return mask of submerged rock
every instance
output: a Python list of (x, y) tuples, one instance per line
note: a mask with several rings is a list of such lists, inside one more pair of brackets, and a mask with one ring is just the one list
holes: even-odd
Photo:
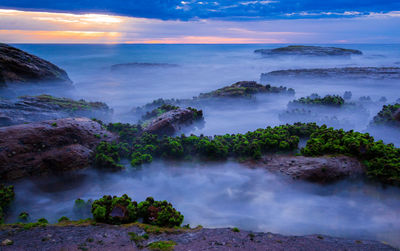
[(361, 163), (355, 158), (344, 156), (337, 156), (331, 157), (327, 156), (319, 157), (290, 156), (284, 155), (270, 155), (272, 156), (267, 156), (261, 161), (254, 166), (261, 166), (269, 170), (282, 172), (294, 178), (313, 182), (324, 183), (336, 181), (342, 178), (353, 176), (361, 175), (365, 173), (365, 169)]
[(176, 64), (160, 63), (146, 63), (132, 62), (134, 63), (130, 63), (116, 64), (111, 66), (111, 70), (114, 71), (118, 71), (122, 70), (122, 71), (138, 69), (149, 68), (172, 68), (180, 66)]
[(0, 43), (0, 86), (6, 86), (7, 83), (27, 83), (32, 82), (36, 83), (41, 82), (47, 82), (62, 83), (70, 85), (72, 83), (67, 74), (64, 70), (45, 60), (8, 45)]
[(261, 82), (264, 82), (279, 79), (291, 79), (295, 80), (299, 78), (303, 78), (308, 79), (312, 78), (333, 79), (359, 79), (382, 80), (400, 80), (400, 67), (346, 67), (344, 68), (325, 68), (305, 69), (301, 69), (279, 70), (261, 74)]
[(202, 110), (198, 111), (194, 109), (186, 108), (188, 109), (178, 108), (177, 109), (171, 110), (164, 113), (154, 119), (148, 124), (143, 126), (143, 132), (151, 133), (161, 135), (172, 135), (181, 129), (182, 126), (186, 126), (191, 124), (195, 121), (203, 118)]
[(261, 49), (255, 50), (255, 53), (258, 53), (264, 56), (345, 56), (358, 55), (362, 55), (362, 52), (358, 50), (333, 47), (309, 46), (295, 45), (290, 46), (271, 49)]
[(15, 179), (28, 176), (52, 172), (58, 172), (89, 167), (91, 160), (92, 150), (102, 141), (113, 141), (117, 139), (117, 136), (103, 128), (99, 123), (86, 118), (67, 118), (63, 119), (46, 121), (0, 128), (0, 178), (3, 180)]
[(87, 102), (83, 100), (78, 101), (66, 98), (59, 98), (48, 95), (41, 95), (39, 96), (26, 96), (20, 97), (18, 101), (14, 102), (7, 100), (0, 100), (0, 126), (6, 126), (25, 123), (47, 120), (71, 117), (88, 117), (95, 118), (107, 121), (111, 118), (113, 111), (105, 103), (99, 102)]

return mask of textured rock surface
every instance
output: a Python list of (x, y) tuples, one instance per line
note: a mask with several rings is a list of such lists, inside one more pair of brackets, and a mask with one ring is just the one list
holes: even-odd
[(143, 240), (136, 243), (130, 239), (129, 232), (133, 232), (140, 236), (145, 233), (142, 229), (136, 226), (112, 226), (103, 224), (95, 226), (55, 226), (39, 227), (28, 230), (22, 230), (19, 228), (3, 227), (0, 230), (0, 240), (10, 239), (14, 243), (9, 246), (3, 246), (1, 250), (36, 250), (149, 250), (146, 246), (150, 243), (157, 241), (174, 241), (176, 244), (174, 250), (179, 251), (223, 250), (238, 251), (246, 250), (279, 251), (283, 250), (292, 251), (298, 250), (317, 251), (331, 251), (344, 250), (353, 251), (358, 250), (367, 251), (378, 250), (383, 251), (396, 249), (382, 243), (375, 241), (348, 239), (336, 238), (323, 235), (295, 236), (286, 236), (269, 233), (257, 233), (246, 231), (235, 232), (228, 228), (212, 229), (174, 230), (172, 232), (157, 234), (150, 234), (148, 240)]
[(348, 49), (333, 47), (309, 46), (293, 45), (295, 46), (290, 46), (272, 49), (263, 49), (255, 50), (255, 53), (259, 53), (264, 56), (280, 56), (278, 55), (285, 56), (345, 56), (358, 55), (362, 55), (362, 52), (358, 50)]
[(400, 80), (400, 67), (346, 67), (344, 68), (306, 69), (302, 69), (280, 70), (261, 74), (261, 81), (264, 82), (279, 79), (291, 79), (295, 80), (298, 78), (310, 78), (343, 79), (360, 79), (383, 80)]
[(63, 98), (58, 98), (47, 95), (41, 95), (39, 96), (25, 96), (14, 102), (7, 100), (0, 100), (0, 126), (7, 126), (24, 123), (71, 117), (86, 117), (95, 118), (106, 121), (110, 121), (113, 111), (105, 103), (99, 102), (87, 102), (83, 100), (76, 101), (71, 99)]
[(0, 43), (0, 86), (4, 86), (8, 83), (44, 82), (55, 82), (67, 84), (71, 84), (72, 83), (67, 74), (64, 70), (49, 62), (40, 58), (8, 45)]
[(272, 155), (265, 157), (260, 161), (255, 164), (250, 164), (254, 167), (262, 167), (272, 171), (279, 171), (292, 177), (295, 179), (299, 179), (314, 182), (323, 183), (335, 181), (345, 177), (361, 175), (365, 173), (365, 169), (357, 159), (345, 156), (327, 157), (329, 156), (319, 157), (289, 156), (283, 155)]
[(69, 118), (65, 119), (54, 120), (6, 127), (0, 128), (0, 178), (4, 180), (14, 179), (39, 174), (53, 172), (58, 172), (82, 168), (84, 168), (90, 165), (92, 151), (101, 140), (110, 141), (118, 139), (115, 135), (102, 128), (100, 124), (89, 119), (85, 118)]
[(180, 130), (182, 126), (192, 124), (196, 120), (196, 116), (194, 111), (188, 109), (178, 108), (179, 109), (169, 111), (159, 116), (153, 120), (146, 126), (144, 127), (143, 132), (146, 132), (161, 135), (171, 135)]

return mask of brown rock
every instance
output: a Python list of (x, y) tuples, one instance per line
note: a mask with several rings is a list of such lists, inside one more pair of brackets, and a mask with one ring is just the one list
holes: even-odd
[(64, 119), (46, 121), (0, 128), (0, 178), (6, 180), (19, 178), (27, 176), (51, 172), (57, 172), (88, 167), (90, 165), (92, 152), (100, 141), (112, 141), (117, 139), (117, 136), (103, 128), (100, 124), (87, 118), (68, 118)]
[(393, 117), (394, 119), (400, 122), (400, 108), (398, 109), (394, 112)]
[(67, 74), (64, 70), (49, 62), (40, 58), (8, 45), (0, 43), (0, 86), (9, 83), (43, 82), (53, 82), (64, 83), (69, 85), (72, 83)]
[(332, 182), (340, 179), (346, 177), (360, 175), (365, 173), (365, 169), (361, 163), (357, 159), (346, 156), (339, 156), (331, 157), (329, 156), (315, 157), (293, 156), (281, 155), (274, 155), (270, 156), (266, 156), (263, 160), (251, 165), (255, 167), (260, 166), (273, 171), (279, 171), (285, 174), (289, 175), (295, 179), (307, 180), (308, 181), (322, 183)]
[(180, 108), (178, 109), (169, 111), (156, 118), (152, 121), (144, 128), (143, 132), (146, 132), (161, 135), (171, 135), (178, 131), (182, 125), (191, 124), (195, 118), (194, 111), (187, 109)]

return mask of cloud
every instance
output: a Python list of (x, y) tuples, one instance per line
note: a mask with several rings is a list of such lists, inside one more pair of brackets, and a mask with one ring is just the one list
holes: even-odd
[[(400, 43), (400, 12), (372, 13), (352, 18), (336, 18), (265, 20), (249, 20), (245, 22), (233, 20), (198, 19), (189, 21), (173, 20), (163, 20), (151, 18), (139, 18), (101, 14), (80, 14), (9, 10), (0, 9), (0, 41), (8, 43), (294, 43), (299, 44), (314, 43)], [(329, 12), (328, 16), (333, 16)]]
[[(208, 19), (241, 20), (262, 20), (312, 18), (330, 18), (355, 17), (365, 15), (369, 15), (369, 13), (381, 13), (383, 14), (400, 10), (400, 1), (396, 0), (332, 0), (328, 1), (314, 0), (269, 0), (216, 0), (212, 1), (204, 0), (103, 0), (63, 0), (58, 1), (50, 0), (0, 0), (0, 8), (59, 12), (82, 13), (112, 14), (116, 15), (134, 17), (152, 18), (164, 20), (185, 20)], [(350, 15), (346, 14), (354, 13)]]

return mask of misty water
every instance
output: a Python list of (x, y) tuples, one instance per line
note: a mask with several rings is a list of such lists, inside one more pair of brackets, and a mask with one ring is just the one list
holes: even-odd
[[(16, 199), (8, 221), (13, 222), (21, 211), (29, 212), (33, 220), (44, 217), (54, 222), (61, 216), (77, 217), (72, 210), (75, 198), (96, 199), (105, 194), (118, 195), (126, 193), (134, 199), (140, 201), (151, 195), (158, 200), (168, 200), (185, 215), (185, 224), (219, 227), (234, 226), (249, 230), (301, 235), (318, 233), (335, 236), (386, 241), (400, 248), (400, 188), (384, 186), (361, 179), (344, 181), (328, 185), (322, 185), (293, 181), (287, 177), (261, 169), (251, 169), (236, 162), (206, 163), (169, 162), (157, 161), (138, 169), (133, 169), (127, 165), (127, 170), (115, 174), (89, 169), (63, 175), (25, 179), (15, 183)], [(21, 95), (49, 93), (56, 96), (106, 102), (114, 111), (113, 121), (136, 122), (138, 118), (124, 116), (134, 107), (143, 105), (157, 98), (188, 98), (244, 80), (259, 81), (261, 73), (277, 70), (303, 68), (319, 68), (357, 66), (400, 66), (400, 45), (348, 45), (344, 47), (363, 51), (364, 55), (350, 58), (264, 58), (252, 52), (256, 49), (278, 47), (282, 45), (14, 45), (17, 47), (46, 59), (65, 69), (74, 83), (74, 88), (62, 89), (52, 87), (16, 88), (2, 95), (11, 98)], [(355, 102), (362, 96), (370, 96), (374, 101), (363, 105), (366, 112), (360, 115), (353, 111), (345, 111), (338, 116), (346, 118), (342, 124), (358, 131), (370, 132), (378, 139), (400, 146), (400, 136), (391, 130), (369, 131), (368, 124), (384, 104), (394, 103), (400, 96), (398, 90), (399, 81), (381, 81), (351, 80), (342, 82), (315, 79), (294, 81), (273, 81), (270, 85), (291, 87), (297, 91), (295, 97), (274, 95), (260, 96), (248, 102), (234, 101), (230, 106), (203, 106), (205, 124), (200, 127), (194, 127), (184, 133), (211, 135), (230, 133), (241, 133), (284, 123), (279, 115), (285, 112), (289, 101), (315, 93), (320, 95), (333, 94), (343, 95), (344, 91), (351, 91)], [(110, 65), (131, 62), (178, 64), (178, 67), (141, 68), (123, 72), (110, 70)], [(387, 98), (387, 102), (377, 102), (383, 95)], [(325, 110), (327, 116), (333, 111)]]

